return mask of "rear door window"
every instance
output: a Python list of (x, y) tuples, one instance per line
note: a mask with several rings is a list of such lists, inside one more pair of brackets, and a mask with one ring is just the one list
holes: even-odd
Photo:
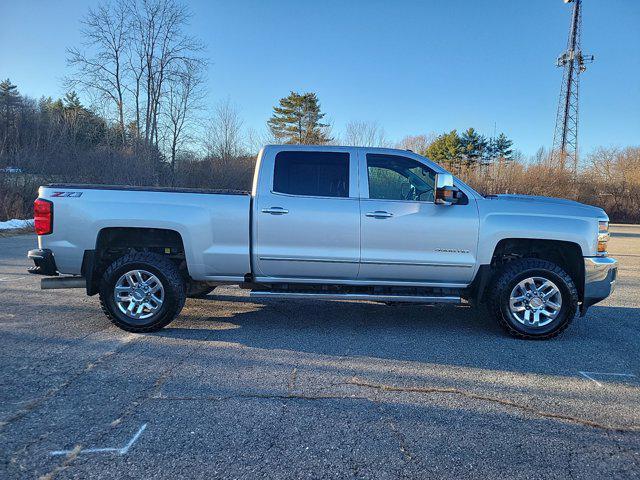
[(282, 151), (275, 156), (275, 163), (273, 187), (273, 192), (304, 196), (337, 197), (349, 197), (349, 154), (345, 152), (288, 151)]

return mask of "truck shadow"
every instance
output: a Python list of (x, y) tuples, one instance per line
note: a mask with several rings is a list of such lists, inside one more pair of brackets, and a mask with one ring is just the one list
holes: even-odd
[[(588, 369), (593, 363), (594, 344), (605, 350), (618, 346), (638, 344), (638, 336), (626, 334), (620, 328), (624, 319), (630, 320), (638, 316), (639, 309), (618, 307), (592, 307), (585, 318), (577, 317), (567, 331), (555, 339), (539, 342), (514, 339), (504, 332), (484, 308), (472, 308), (464, 306), (389, 306), (367, 302), (259, 300), (232, 296), (212, 296), (211, 299), (226, 302), (209, 306), (213, 315), (194, 315), (189, 308), (171, 325), (154, 335), (191, 340), (234, 343), (252, 348), (334, 356), (365, 357), (393, 360), (471, 366), (478, 368), (548, 373), (550, 367), (556, 370), (560, 363), (570, 370)], [(199, 307), (206, 308), (208, 301), (201, 302)]]

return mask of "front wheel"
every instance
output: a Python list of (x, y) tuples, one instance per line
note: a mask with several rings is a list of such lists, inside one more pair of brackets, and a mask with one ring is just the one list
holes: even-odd
[(159, 254), (148, 252), (134, 252), (121, 257), (111, 264), (103, 274), (100, 284), (100, 300), (103, 311), (112, 322), (121, 329), (132, 332), (149, 332), (158, 330), (169, 324), (180, 312), (184, 305), (186, 296), (184, 282), (175, 263)]
[(549, 261), (530, 258), (515, 260), (507, 263), (494, 282), (489, 301), (489, 307), (502, 327), (515, 337), (530, 339), (545, 339), (553, 337), (566, 329), (576, 315), (578, 304), (578, 294), (572, 278), (559, 266)]

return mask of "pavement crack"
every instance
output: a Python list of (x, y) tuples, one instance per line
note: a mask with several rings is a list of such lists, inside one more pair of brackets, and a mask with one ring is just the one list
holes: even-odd
[(568, 450), (567, 459), (567, 472), (568, 476), (571, 480), (575, 480), (575, 476), (573, 470), (573, 463), (574, 453), (573, 448), (570, 447)]
[(414, 456), (411, 452), (409, 448), (405, 438), (401, 431), (398, 429), (396, 424), (393, 419), (388, 419), (387, 424), (390, 430), (398, 441), (400, 451), (406, 461), (410, 461), (414, 459)]
[(133, 340), (136, 336), (126, 336), (117, 348), (104, 353), (94, 360), (88, 361), (81, 370), (72, 375), (66, 380), (60, 384), (53, 387), (48, 390), (41, 396), (30, 401), (22, 408), (0, 423), (0, 431), (8, 425), (24, 417), (37, 408), (46, 401), (54, 397), (84, 375), (94, 369), (99, 365), (105, 362)]
[(71, 452), (69, 452), (62, 463), (58, 465), (52, 470), (50, 472), (39, 477), (39, 480), (51, 480), (59, 473), (69, 467), (72, 462), (77, 458), (79, 454), (82, 449), (82, 445), (76, 445)]
[(510, 400), (479, 394), (456, 388), (446, 387), (406, 387), (374, 383), (359, 380), (355, 378), (345, 383), (351, 385), (388, 392), (416, 393), (421, 394), (436, 394), (455, 395), (480, 401), (488, 402), (520, 410), (536, 416), (550, 419), (573, 423), (592, 428), (608, 431), (627, 433), (640, 431), (640, 426), (636, 425), (626, 426), (609, 425), (586, 419), (541, 410)]
[(193, 357), (198, 350), (202, 348), (208, 343), (217, 331), (213, 330), (206, 335), (203, 342), (188, 350), (180, 359), (180, 360), (164, 370), (157, 378), (152, 388), (153, 392), (146, 398), (154, 398), (161, 395), (162, 388), (173, 372), (185, 362), (189, 358)]
[(627, 449), (622, 446), (617, 438), (609, 432), (605, 432), (606, 436), (611, 443), (617, 450), (619, 455), (622, 457), (628, 458), (633, 465), (632, 469), (635, 471), (640, 471), (638, 468), (639, 466), (639, 461), (637, 457), (637, 451)]
[(288, 392), (290, 393), (296, 389), (297, 377), (297, 368), (294, 367), (291, 372), (289, 377), (288, 388)]

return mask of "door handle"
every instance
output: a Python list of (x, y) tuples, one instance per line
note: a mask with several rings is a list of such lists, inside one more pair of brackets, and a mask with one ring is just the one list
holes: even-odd
[(288, 210), (281, 207), (268, 207), (270, 208), (266, 208), (262, 209), (262, 213), (266, 213), (274, 215), (282, 215), (287, 214), (290, 212)]
[(393, 213), (388, 212), (384, 211), (376, 211), (372, 212), (369, 212), (365, 214), (365, 216), (380, 219), (389, 218), (393, 216)]

